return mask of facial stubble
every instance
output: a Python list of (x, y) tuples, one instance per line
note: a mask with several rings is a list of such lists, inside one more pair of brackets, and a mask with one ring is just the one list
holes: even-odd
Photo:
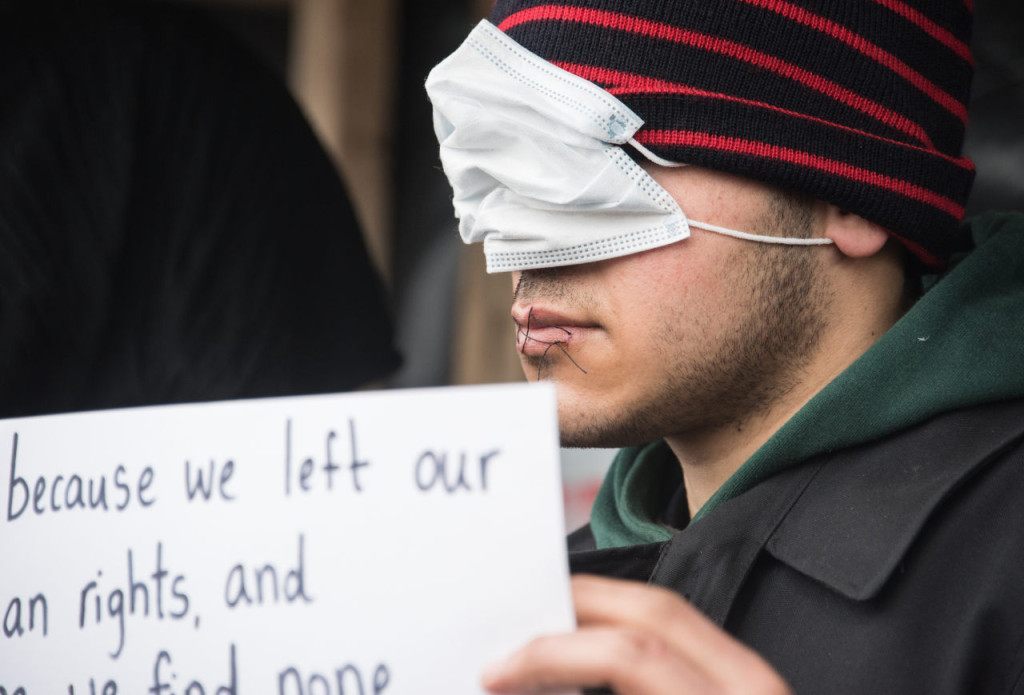
[[(561, 434), (563, 446), (612, 447), (637, 445), (660, 438), (726, 426), (741, 427), (744, 422), (768, 410), (794, 388), (817, 346), (826, 325), (826, 312), (829, 290), (816, 266), (812, 249), (754, 244), (738, 245), (729, 267), (731, 285), (741, 289), (730, 298), (734, 305), (728, 322), (716, 329), (708, 313), (694, 312), (694, 307), (678, 308), (661, 317), (645, 348), (651, 363), (661, 365), (660, 379), (626, 403), (601, 402), (599, 395), (581, 407), (560, 407)], [(589, 298), (578, 295), (571, 277), (542, 271), (522, 280), (517, 291), (556, 298), (569, 305), (586, 306)], [(553, 373), (559, 354), (528, 358), (529, 365), (538, 374)]]
[(805, 249), (746, 247), (738, 255), (736, 269), (742, 269), (735, 281), (745, 289), (733, 296), (740, 305), (728, 325), (715, 331), (709, 316), (694, 318), (692, 311), (672, 313), (657, 332), (653, 330), (648, 352), (652, 355), (651, 363), (662, 365), (660, 380), (646, 393), (638, 394), (632, 403), (622, 404), (613, 412), (597, 403), (584, 417), (562, 417), (562, 441), (564, 446), (614, 447), (638, 445), (660, 438), (728, 426), (740, 427), (749, 419), (763, 413), (792, 390), (824, 331), (823, 289), (818, 285), (812, 259)]

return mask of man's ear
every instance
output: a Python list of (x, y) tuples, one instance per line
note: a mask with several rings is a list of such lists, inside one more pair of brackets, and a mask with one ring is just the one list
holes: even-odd
[(827, 205), (825, 235), (833, 241), (837, 249), (844, 255), (851, 258), (866, 258), (874, 255), (882, 249), (889, 238), (887, 231), (879, 225), (868, 221), (856, 215), (840, 209), (833, 205)]

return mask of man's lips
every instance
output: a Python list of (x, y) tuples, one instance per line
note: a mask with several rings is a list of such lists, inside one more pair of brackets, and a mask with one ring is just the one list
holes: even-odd
[(566, 350), (571, 346), (577, 345), (594, 329), (599, 328), (598, 324), (551, 309), (538, 306), (516, 303), (512, 308), (512, 317), (516, 324), (516, 346), (521, 353), (532, 356), (541, 356), (549, 353), (553, 350)]

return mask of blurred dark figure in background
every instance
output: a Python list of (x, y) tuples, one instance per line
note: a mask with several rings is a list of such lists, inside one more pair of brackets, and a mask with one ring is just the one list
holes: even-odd
[(397, 366), (381, 284), (370, 264), (342, 182), (281, 82), (230, 38), (191, 9), (150, 4), (34, 2), (0, 3), (0, 218), (0, 416), (188, 401), (324, 392), (349, 389), (383, 377)]
[(972, 87), (969, 123), (964, 151), (977, 163), (977, 174), (966, 212), (969, 217), (990, 209), (1024, 210), (1024, 76), (1024, 47), (1020, 40), (1020, 33), (1024, 26), (1024, 3), (1019, 0), (978, 0), (972, 45), (975, 62), (975, 75)]

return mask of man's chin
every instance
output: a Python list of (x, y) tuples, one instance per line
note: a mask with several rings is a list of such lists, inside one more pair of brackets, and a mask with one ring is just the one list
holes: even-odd
[(563, 405), (560, 397), (559, 406), (559, 426), (561, 447), (570, 448), (617, 448), (643, 445), (660, 437), (657, 433), (644, 431), (634, 422), (604, 416), (600, 413), (582, 412)]
[(564, 448), (621, 448), (645, 445), (658, 437), (645, 438), (626, 436), (620, 433), (603, 431), (595, 429), (582, 430), (576, 430), (564, 431), (560, 429), (560, 446)]

